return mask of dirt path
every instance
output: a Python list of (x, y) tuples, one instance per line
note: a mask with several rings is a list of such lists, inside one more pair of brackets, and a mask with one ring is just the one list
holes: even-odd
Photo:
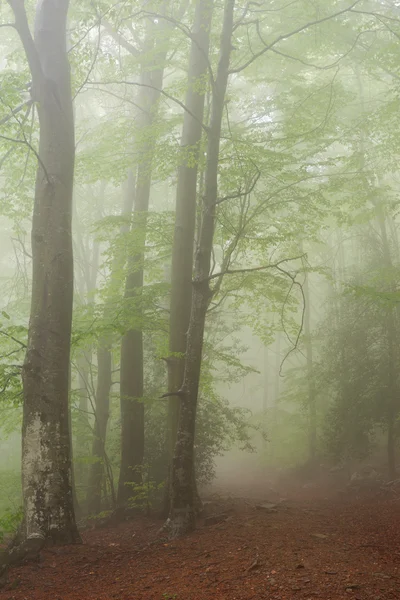
[(148, 521), (133, 521), (117, 528), (85, 532), (83, 546), (45, 552), (40, 563), (12, 570), (10, 574), (10, 585), (0, 593), (0, 600), (78, 600), (249, 600), (269, 600), (308, 599), (335, 600), (352, 598), (360, 600), (400, 599), (400, 500), (392, 497), (368, 498), (337, 497), (333, 499), (308, 499), (304, 493), (302, 498), (291, 499), (279, 505), (276, 513), (256, 508), (256, 500), (226, 500), (215, 509), (229, 512), (228, 520), (214, 525), (200, 527), (196, 533), (185, 539), (170, 543), (156, 538), (160, 524)]

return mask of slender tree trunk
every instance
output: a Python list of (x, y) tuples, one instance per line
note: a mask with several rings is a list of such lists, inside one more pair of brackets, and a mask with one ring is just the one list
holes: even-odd
[[(398, 390), (396, 372), (397, 357), (396, 346), (396, 323), (394, 311), (394, 307), (387, 307), (386, 324), (388, 376), (387, 424), (387, 447), (388, 467), (389, 479), (396, 479), (396, 443), (397, 439), (396, 430), (396, 422), (398, 415), (399, 407)], [(379, 227), (380, 227), (384, 267), (390, 272), (393, 268), (386, 224), (385, 213), (383, 206), (379, 202), (375, 202)], [(395, 291), (395, 287), (391, 284), (391, 292)]]
[[(92, 352), (90, 348), (89, 351), (83, 351), (78, 361), (78, 381), (79, 387), (78, 391), (79, 397), (79, 413), (77, 427), (75, 434), (76, 446), (76, 456), (78, 459), (88, 455), (88, 440), (87, 435), (90, 430), (89, 419), (90, 373), (92, 357)], [(75, 486), (81, 487), (86, 485), (88, 472), (87, 466), (82, 462), (75, 463), (74, 473), (75, 471)]]
[[(93, 408), (93, 398), (95, 394), (92, 383), (92, 369), (93, 347), (90, 345), (82, 350), (78, 360), (78, 380), (79, 408), (75, 434), (76, 454), (77, 460), (73, 466), (75, 474), (75, 486), (77, 486), (87, 494), (87, 485), (90, 468), (83, 459), (90, 455), (90, 440), (91, 426), (89, 420), (89, 406)], [(84, 304), (94, 307), (96, 297), (97, 281), (100, 256), (100, 244), (96, 239), (92, 249), (85, 242), (77, 212), (75, 211), (74, 225), (76, 236), (78, 241), (77, 246), (81, 269), (79, 280), (79, 291), (80, 301)], [(106, 183), (101, 181), (98, 193), (93, 194), (93, 201), (97, 200), (97, 211), (99, 220), (103, 217)]]
[(269, 359), (268, 346), (264, 346), (263, 375), (263, 383), (262, 406), (262, 411), (263, 431), (264, 435), (262, 439), (262, 445), (264, 452), (266, 451), (268, 442), (266, 436), (265, 438), (268, 427), (268, 420), (269, 398)]
[(22, 539), (44, 543), (48, 538), (55, 543), (72, 543), (80, 541), (75, 521), (71, 480), (71, 453), (68, 406), (70, 345), (73, 295), (73, 260), (71, 226), (74, 161), (74, 128), (69, 68), (66, 46), (66, 29), (68, 0), (44, 0), (38, 4), (35, 26), (35, 40), (31, 36), (23, 2), (12, 0), (11, 4), (16, 20), (16, 28), (24, 45), (32, 76), (32, 96), (37, 103), (40, 127), (39, 160), (36, 183), (32, 230), (32, 252), (33, 262), (32, 295), (27, 352), (23, 369), (23, 385), (24, 397), (22, 439), (22, 481), (24, 512)]
[[(100, 510), (102, 503), (102, 490), (107, 488), (104, 484), (105, 472), (107, 470), (112, 496), (112, 505), (116, 504), (112, 474), (105, 450), (110, 401), (110, 394), (112, 382), (112, 340), (107, 336), (102, 336), (99, 341), (97, 352), (98, 371), (95, 404), (94, 408), (95, 418), (92, 446), (92, 455), (93, 461), (89, 470), (89, 483), (87, 493), (87, 506), (89, 514), (97, 514)], [(126, 183), (121, 214), (127, 220), (120, 226), (120, 235), (128, 234), (130, 228), (129, 221), (132, 215), (135, 191), (135, 176), (133, 171), (129, 171)], [(110, 280), (110, 286), (112, 290), (121, 264), (125, 263), (126, 258), (125, 253), (122, 259), (115, 257), (111, 267)], [(105, 302), (104, 318), (109, 319), (112, 312), (112, 302), (109, 297)]]
[(308, 273), (306, 273), (303, 288), (306, 302), (305, 306), (304, 323), (305, 343), (306, 351), (308, 394), (309, 450), (309, 458), (311, 465), (314, 465), (316, 458), (317, 430), (316, 394), (314, 375), (313, 358), (313, 352), (311, 334), (311, 320), (309, 282), (309, 278)]
[[(128, 271), (125, 288), (125, 304), (130, 305), (129, 313), (134, 315), (138, 325), (129, 329), (122, 338), (121, 349), (120, 383), (121, 427), (121, 459), (117, 501), (119, 509), (124, 509), (134, 493), (131, 483), (141, 484), (142, 480), (142, 468), (144, 453), (143, 359), (143, 310), (141, 298), (144, 278), (144, 259), (148, 208), (149, 204), (152, 174), (152, 163), (154, 152), (154, 139), (152, 135), (147, 135), (147, 140), (140, 149), (140, 157), (138, 166), (133, 221), (131, 231), (136, 244), (136, 253), (128, 258)], [(162, 50), (156, 51), (154, 26), (149, 26), (145, 47), (155, 52), (154, 65), (143, 64), (141, 74), (142, 86), (139, 93), (138, 105), (141, 109), (141, 120), (139, 130), (142, 134), (152, 126), (157, 115), (157, 109), (163, 80), (166, 52), (164, 44)]]
[(92, 455), (95, 461), (90, 468), (87, 501), (87, 505), (89, 514), (97, 514), (101, 511), (102, 489), (102, 484), (106, 462), (106, 454), (105, 447), (107, 427), (109, 416), (109, 411), (110, 393), (112, 381), (112, 359), (109, 346), (105, 345), (100, 345), (97, 351), (97, 381), (94, 431), (93, 438)]
[[(184, 114), (181, 142), (182, 161), (178, 170), (175, 223), (171, 271), (170, 327), (168, 369), (168, 389), (170, 393), (180, 389), (183, 381), (184, 363), (192, 297), (193, 256), (196, 219), (197, 185), (199, 150), (202, 137), (202, 128), (206, 88), (204, 84), (199, 84), (207, 74), (207, 60), (209, 49), (209, 35), (212, 17), (213, 3), (208, 0), (200, 0), (196, 3), (188, 77), (188, 88), (184, 105), (189, 109)], [(170, 396), (168, 407), (167, 438), (167, 450), (170, 464), (171, 463), (176, 440), (180, 401), (178, 397)], [(169, 514), (170, 496), (170, 472), (167, 481), (164, 508), (165, 516)]]
[(207, 161), (205, 180), (205, 191), (199, 245), (196, 253), (191, 312), (187, 340), (184, 375), (183, 383), (179, 393), (181, 400), (178, 429), (172, 469), (172, 483), (171, 510), (167, 525), (170, 530), (171, 537), (177, 537), (191, 531), (195, 526), (195, 501), (193, 483), (194, 445), (197, 403), (201, 368), (205, 323), (207, 311), (212, 295), (209, 284), (210, 267), (213, 243), (218, 184), (218, 172), (220, 139), (225, 96), (228, 81), (235, 0), (225, 0), (220, 56), (216, 79), (214, 83), (210, 127), (208, 134)]
[(281, 357), (281, 332), (278, 330), (275, 342), (275, 360), (274, 377), (273, 398), (271, 406), (270, 429), (273, 433), (272, 438), (272, 443), (269, 444), (270, 458), (273, 459), (276, 453), (276, 446), (279, 441), (277, 434), (278, 420), (278, 405), (280, 390), (280, 379)]

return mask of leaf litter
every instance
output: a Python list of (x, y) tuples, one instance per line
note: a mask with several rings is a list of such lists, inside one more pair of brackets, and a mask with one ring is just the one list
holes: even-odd
[[(250, 501), (232, 500), (231, 518), (205, 526), (200, 520), (197, 532), (180, 540), (168, 541), (158, 538), (161, 521), (138, 518), (114, 527), (83, 532), (83, 545), (44, 550), (40, 561), (11, 569), (7, 586), (0, 591), (0, 600), (170, 600), (281, 600), (302, 599), (339, 600), (351, 598), (355, 600), (400, 599), (400, 503), (398, 498), (374, 495), (314, 497), (311, 489), (290, 500), (290, 510), (263, 510)], [(221, 514), (226, 509), (216, 506)], [(269, 509), (268, 501), (261, 502)]]

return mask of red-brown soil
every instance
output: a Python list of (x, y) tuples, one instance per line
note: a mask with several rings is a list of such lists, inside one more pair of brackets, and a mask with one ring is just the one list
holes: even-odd
[[(208, 507), (211, 512), (226, 511), (229, 515), (227, 521), (207, 526), (200, 522), (198, 530), (187, 538), (171, 542), (161, 539), (157, 534), (161, 523), (145, 519), (134, 520), (116, 527), (83, 532), (84, 545), (44, 551), (40, 562), (11, 570), (9, 576), (10, 584), (0, 592), (1, 600), (212, 600), (271, 600), (306, 599), (336, 600), (343, 599), (373, 600), (400, 599), (400, 500), (390, 492), (375, 494), (335, 494), (325, 499), (323, 493), (299, 487), (296, 493), (288, 494), (288, 499), (278, 505), (275, 513), (256, 508), (257, 501), (225, 498)], [(272, 500), (265, 491), (260, 500)]]

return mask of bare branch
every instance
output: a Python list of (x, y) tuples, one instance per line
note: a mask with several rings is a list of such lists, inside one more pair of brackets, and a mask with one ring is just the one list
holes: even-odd
[(2, 335), (10, 339), (20, 345), (21, 347), (26, 349), (27, 348), (26, 344), (22, 342), (13, 336), (4, 331), (0, 330), (0, 335)]
[[(306, 66), (320, 70), (328, 70), (334, 67), (352, 52), (356, 46), (359, 39), (363, 34), (369, 33), (373, 33), (373, 30), (364, 30), (357, 35), (350, 49), (343, 54), (336, 60), (334, 62), (327, 65), (320, 66), (312, 63), (309, 63), (297, 57), (292, 56), (278, 50), (274, 48), (271, 48), (271, 51), (278, 55), (300, 63)], [(259, 35), (260, 39), (262, 39), (260, 35)]]
[(111, 37), (122, 47), (129, 52), (132, 56), (139, 57), (140, 53), (138, 49), (132, 44), (125, 39), (122, 34), (117, 31), (115, 31), (111, 24), (103, 20), (102, 24), (107, 34)]
[(11, 238), (12, 241), (15, 242), (19, 243), (20, 247), (21, 246), (23, 254), (29, 258), (32, 259), (32, 255), (27, 251), (24, 242), (19, 238)]
[[(306, 306), (306, 300), (305, 295), (302, 284), (296, 280), (297, 274), (293, 275), (289, 272), (277, 265), (276, 269), (287, 277), (291, 279), (292, 283), (289, 291), (288, 296), (295, 285), (300, 289), (303, 301), (302, 315), (299, 330), (292, 348), (289, 350), (281, 362), (279, 374), (281, 375), (283, 366), (287, 359), (293, 352), (297, 350), (300, 339), (304, 326), (304, 322)], [(288, 335), (289, 342), (291, 340)]]
[(253, 179), (253, 181), (250, 186), (249, 188), (242, 192), (238, 192), (235, 194), (230, 195), (223, 197), (219, 199), (215, 202), (215, 205), (218, 205), (227, 200), (230, 200), (235, 199), (249, 195), (255, 188), (256, 185), (261, 175), (261, 171), (256, 167), (258, 172), (257, 173)]
[(162, 399), (170, 397), (181, 397), (181, 398), (186, 396), (185, 392), (181, 390), (179, 390), (175, 392), (170, 392), (166, 393), (159, 397)]
[(229, 71), (230, 74), (242, 72), (245, 69), (257, 59), (271, 49), (278, 43), (284, 40), (288, 39), (309, 28), (322, 23), (328, 21), (341, 15), (351, 11), (361, 0), (356, 0), (353, 4), (346, 8), (342, 10), (325, 17), (311, 21), (300, 27), (288, 33), (280, 35), (273, 41), (267, 45), (261, 50), (257, 53), (252, 56), (247, 62), (240, 66)]
[(76, 92), (73, 98), (73, 102), (85, 86), (89, 79), (94, 69), (96, 63), (100, 48), (101, 40), (101, 30), (100, 25), (99, 23), (98, 30), (98, 37), (96, 49), (95, 54), (89, 69), (86, 75), (85, 79)]
[(196, 121), (201, 125), (204, 131), (208, 134), (210, 129), (205, 125), (188, 109), (184, 103), (169, 94), (162, 89), (156, 87), (149, 84), (145, 84), (138, 82), (133, 82), (122, 80), (120, 81), (108, 81), (104, 82), (90, 81), (87, 82), (87, 85), (130, 85), (152, 89), (164, 96), (178, 105), (192, 117)]
[(378, 19), (385, 19), (387, 20), (396, 22), (400, 24), (400, 19), (372, 11), (362, 10), (355, 10), (351, 7), (350, 12), (357, 14), (364, 14), (376, 17)]
[[(129, 98), (130, 97), (121, 96), (109, 90), (105, 89), (100, 89), (102, 90), (97, 90), (105, 94), (107, 94), (119, 100), (123, 103), (127, 103), (132, 105), (133, 106), (138, 110), (146, 114), (149, 114), (147, 110), (139, 105), (139, 104)], [(83, 90), (83, 92), (87, 91), (89, 90)], [(82, 94), (82, 89), (81, 92)]]
[(7, 389), (8, 385), (13, 378), (20, 375), (18, 372), (11, 372), (6, 378), (3, 386), (0, 390), (0, 394), (1, 394), (5, 393), (6, 389)]
[(304, 258), (305, 254), (299, 256), (283, 259), (276, 263), (250, 268), (237, 269), (233, 270), (227, 269), (225, 271), (213, 274), (208, 277), (206, 281), (209, 281), (222, 276), (226, 274), (241, 274), (261, 271), (264, 270), (276, 268), (279, 269), (280, 265), (286, 262), (298, 260)]
[(14, 109), (12, 110), (10, 115), (7, 116), (0, 120), (0, 126), (4, 125), (5, 124), (10, 120), (24, 108), (29, 107), (33, 104), (33, 100), (31, 99), (27, 101), (22, 103)]

